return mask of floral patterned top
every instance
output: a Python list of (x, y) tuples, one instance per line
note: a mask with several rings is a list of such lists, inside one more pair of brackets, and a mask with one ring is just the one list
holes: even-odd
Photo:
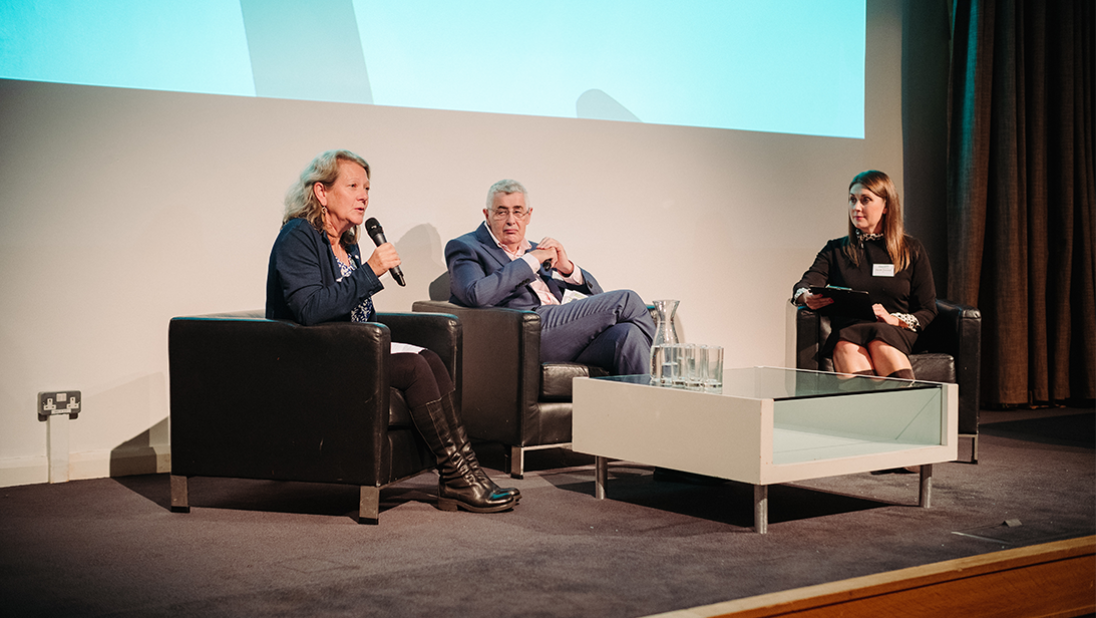
[[(371, 298), (367, 296), (362, 303), (352, 310), (350, 316), (352, 322), (366, 322), (371, 320), (374, 315), (374, 307)], [(353, 258), (350, 258), (349, 263), (345, 263), (336, 257), (341, 273), (341, 278), (336, 281), (341, 281), (344, 277), (349, 277), (358, 266)]]

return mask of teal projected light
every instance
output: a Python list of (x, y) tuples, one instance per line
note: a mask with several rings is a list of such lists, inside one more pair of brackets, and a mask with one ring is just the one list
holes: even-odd
[(239, 0), (189, 0), (182, 2), (143, 0), (5, 0), (0, 3), (0, 78), (174, 91), (255, 96), (254, 86)]
[(665, 124), (862, 138), (864, 109), (865, 0), (782, 0), (665, 2), (653, 0), (510, 2), (500, 0), (461, 2), (353, 0), (375, 104), (549, 116), (606, 118)]
[(678, 3), (648, 0), (508, 2), (489, 0), (470, 2), (343, 0), (191, 0), (184, 2), (161, 0), (8, 0), (0, 5), (0, 78), (246, 96), (258, 96), (467, 111), (596, 119), (855, 138), (864, 137), (865, 0), (694, 0)]

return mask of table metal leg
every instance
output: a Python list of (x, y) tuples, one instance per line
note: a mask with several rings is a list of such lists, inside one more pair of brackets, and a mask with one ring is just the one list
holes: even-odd
[(606, 496), (606, 491), (608, 459), (597, 455), (595, 458), (595, 487), (594, 494), (596, 499), (604, 499)]
[(768, 485), (754, 485), (754, 513), (755, 529), (758, 534), (767, 534), (768, 512)]
[(930, 463), (920, 467), (920, 486), (919, 505), (923, 508), (930, 508), (932, 483), (933, 467)]

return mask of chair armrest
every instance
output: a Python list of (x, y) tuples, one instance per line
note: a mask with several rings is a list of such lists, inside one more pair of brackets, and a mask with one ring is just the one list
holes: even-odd
[(919, 339), (917, 348), (932, 352), (946, 353), (956, 357), (962, 356), (964, 344), (969, 348), (971, 342), (967, 340), (971, 333), (962, 331), (974, 328), (978, 330), (976, 334), (980, 334), (980, 322), (981, 318), (979, 310), (973, 307), (956, 303), (943, 299), (937, 299), (936, 303), (938, 313)]
[(443, 301), (416, 301), (411, 308), (415, 312), (440, 312), (457, 316), (462, 324), (462, 409), (467, 429), (472, 438), (521, 445), (521, 425), (528, 416), (537, 410), (540, 385), (540, 316), (535, 312), (496, 307), (480, 308), (467, 308)]
[(457, 401), (461, 402), (462, 366), (460, 361), (463, 333), (462, 324), (456, 316), (445, 313), (378, 313), (376, 321), (383, 324), (389, 328), (392, 341), (410, 344), (429, 349), (439, 355), (453, 380), (457, 391)]
[(373, 484), (383, 476), (388, 447), (387, 432), (389, 417), (389, 329), (382, 324), (328, 323), (305, 327), (291, 322), (239, 317), (200, 316), (171, 319), (169, 331), (172, 466), (174, 474), (361, 484)]
[(797, 306), (796, 311), (795, 326), (796, 330), (796, 368), (800, 369), (819, 370), (819, 352), (822, 341), (820, 341), (820, 315), (805, 306)]
[(956, 381), (960, 385), (959, 402), (960, 433), (976, 433), (980, 408), (981, 323), (981, 314), (977, 308), (937, 298), (938, 313), (922, 336), (918, 346), (933, 352), (943, 352), (951, 355), (955, 360)]

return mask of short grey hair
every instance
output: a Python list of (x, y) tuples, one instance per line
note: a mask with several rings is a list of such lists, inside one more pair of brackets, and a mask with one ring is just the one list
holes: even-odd
[(515, 180), (509, 179), (503, 179), (493, 184), (489, 189), (487, 194), (486, 205), (488, 212), (492, 209), (493, 202), (495, 195), (501, 193), (505, 194), (520, 193), (524, 195), (526, 199), (527, 208), (528, 206), (529, 196), (527, 191), (521, 183)]

